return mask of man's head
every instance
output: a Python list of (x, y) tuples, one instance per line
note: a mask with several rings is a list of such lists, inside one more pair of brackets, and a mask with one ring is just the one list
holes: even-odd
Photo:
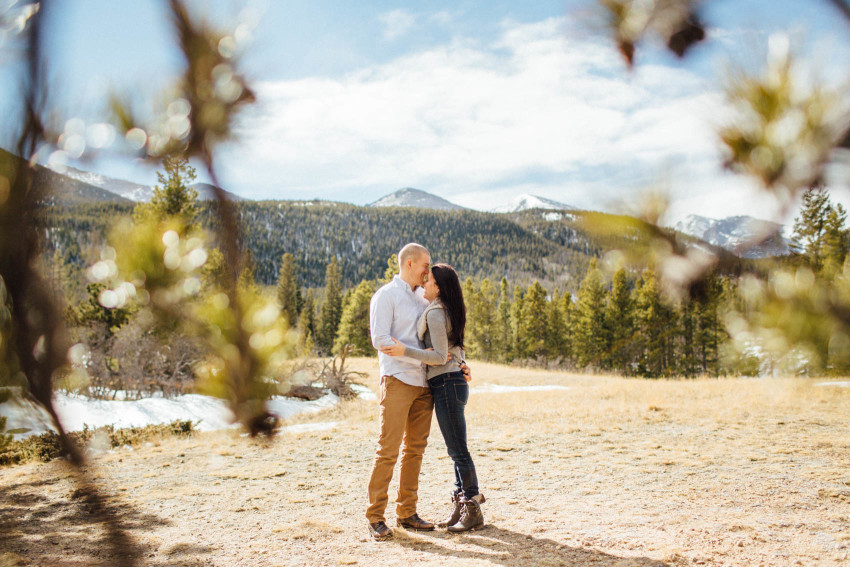
[(414, 243), (407, 243), (400, 251), (398, 255), (400, 278), (414, 288), (423, 284), (427, 279), (429, 272), (431, 259), (428, 251), (424, 246)]

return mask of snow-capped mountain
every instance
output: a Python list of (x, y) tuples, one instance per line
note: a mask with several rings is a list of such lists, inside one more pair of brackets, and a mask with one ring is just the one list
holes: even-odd
[(492, 212), (503, 213), (519, 212), (524, 210), (533, 209), (564, 210), (574, 210), (575, 207), (548, 198), (527, 194), (523, 194), (516, 197), (507, 205), (495, 208)]
[[(62, 174), (73, 179), (104, 190), (135, 202), (149, 202), (153, 195), (154, 187), (114, 178), (98, 173), (81, 170), (71, 167), (63, 169)], [(202, 182), (189, 185), (198, 191), (198, 200), (214, 200), (213, 186)], [(230, 200), (243, 200), (236, 195), (225, 191)]]
[(402, 188), (366, 206), (375, 207), (411, 207), (427, 209), (448, 210), (463, 210), (464, 208), (440, 197), (418, 189), (412, 188)]
[(783, 225), (777, 223), (746, 216), (735, 216), (722, 219), (714, 219), (697, 215), (689, 215), (686, 219), (676, 224), (675, 229), (679, 231), (696, 237), (746, 258), (757, 258), (789, 254), (788, 245), (783, 236)]
[(98, 173), (81, 170), (71, 167), (66, 167), (61, 172), (63, 175), (90, 185), (95, 186), (135, 202), (149, 201), (153, 194), (153, 188), (149, 186), (109, 177)]

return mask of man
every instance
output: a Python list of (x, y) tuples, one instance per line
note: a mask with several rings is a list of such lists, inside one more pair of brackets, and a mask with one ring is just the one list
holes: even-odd
[[(379, 351), (380, 381), (380, 431), (377, 450), (368, 486), (369, 506), (366, 513), (371, 536), (379, 540), (392, 537), (392, 531), (386, 524), (384, 514), (388, 501), (388, 489), (403, 439), (397, 507), (397, 524), (407, 529), (429, 531), (435, 528), (434, 524), (420, 518), (416, 511), (418, 495), (418, 482), (422, 460), (431, 426), (433, 402), (423, 365), (417, 360), (403, 356), (391, 357)], [(416, 328), (417, 320), (428, 305), (422, 287), (429, 275), (431, 258), (427, 249), (417, 243), (408, 243), (398, 253), (399, 275), (375, 292), (370, 304), (370, 327), (372, 343), (375, 348), (393, 345), (392, 336), (405, 345), (419, 346)]]

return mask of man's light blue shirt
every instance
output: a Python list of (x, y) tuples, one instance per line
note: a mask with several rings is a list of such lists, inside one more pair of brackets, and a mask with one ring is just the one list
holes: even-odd
[[(372, 344), (376, 348), (394, 345), (391, 336), (406, 346), (417, 348), (421, 348), (417, 334), (417, 321), (428, 305), (428, 301), (424, 298), (424, 290), (421, 286), (414, 289), (397, 275), (392, 280), (380, 288), (373, 296), (370, 303), (370, 328)], [(380, 371), (382, 376), (392, 376), (411, 386), (428, 387), (424, 365), (415, 359), (403, 356), (393, 357), (378, 351)]]

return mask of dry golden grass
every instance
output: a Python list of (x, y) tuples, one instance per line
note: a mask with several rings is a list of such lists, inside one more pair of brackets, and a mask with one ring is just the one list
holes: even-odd
[[(284, 434), (270, 442), (254, 442), (232, 431), (205, 434), (186, 439), (165, 439), (133, 451), (117, 450), (98, 457), (92, 469), (113, 492), (146, 565), (574, 565), (578, 566), (723, 565), (846, 565), (850, 548), (850, 388), (816, 386), (819, 380), (771, 379), (630, 380), (607, 376), (588, 376), (474, 363), (473, 385), (559, 385), (569, 389), (505, 393), (473, 392), (468, 408), (470, 447), (478, 469), (488, 527), (471, 535), (451, 536), (442, 531), (423, 534), (398, 531), (393, 542), (373, 543), (365, 530), (365, 485), (372, 461), (377, 427), (377, 403), (356, 400), (300, 421), (339, 422), (333, 430)], [(102, 527), (93, 524), (77, 498), (65, 463), (53, 462), (0, 469), (0, 544), (0, 565), (82, 565), (88, 562), (105, 564)], [(434, 519), (446, 513), (451, 464), (435, 422), (421, 477), (419, 512)], [(377, 387), (376, 362), (358, 358), (351, 366), (369, 373), (368, 385)], [(391, 525), (396, 519), (391, 505), (387, 515)]]

